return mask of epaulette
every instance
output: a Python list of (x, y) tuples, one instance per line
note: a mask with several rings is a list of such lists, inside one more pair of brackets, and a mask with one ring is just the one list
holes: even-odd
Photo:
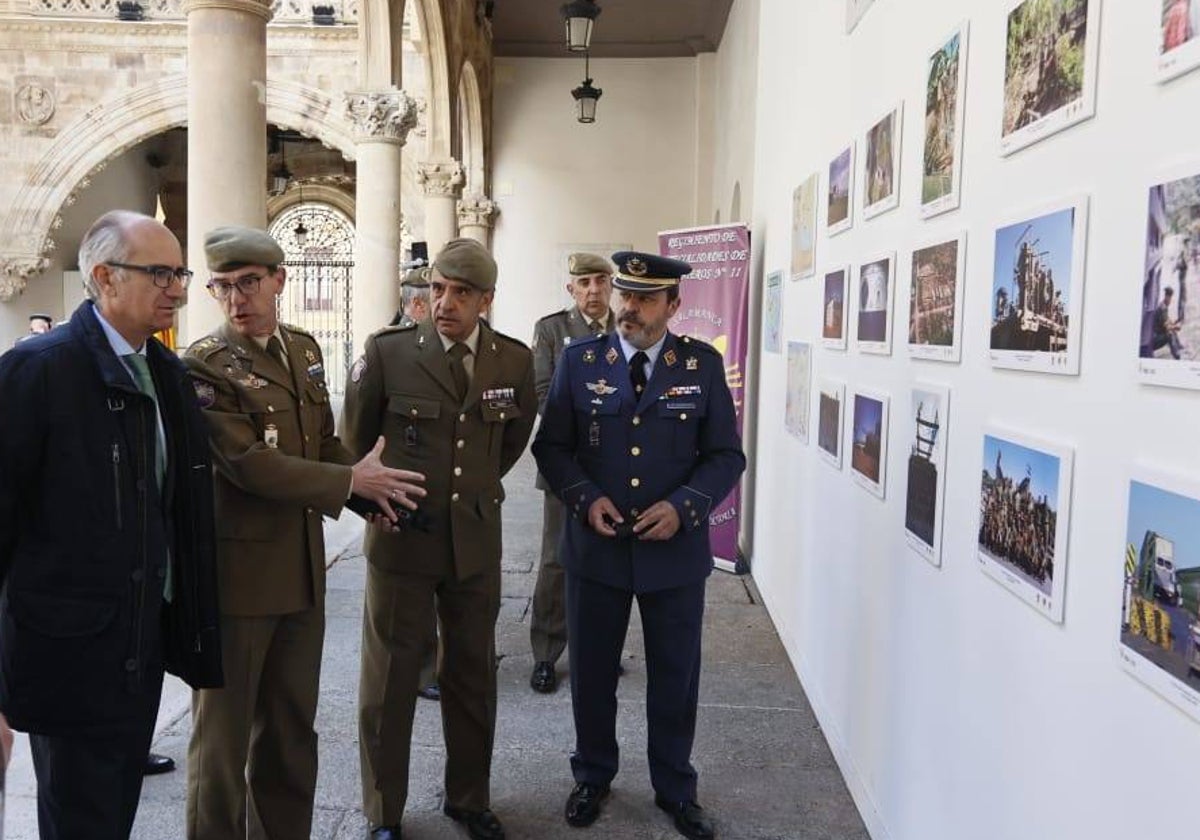
[(494, 330), (493, 331), (493, 336), (505, 342), (516, 346), (522, 349), (529, 350), (528, 346), (523, 342), (518, 339), (512, 337)]
[(211, 334), (198, 340), (189, 346), (186, 351), (187, 355), (203, 359), (207, 359), (211, 355), (227, 346), (227, 341), (216, 334)]
[(564, 309), (546, 315), (538, 319), (537, 324), (540, 324), (544, 322), (548, 322), (560, 318), (564, 318), (569, 315), (569, 310)]
[(689, 349), (697, 349), (709, 352), (720, 357), (720, 352), (711, 344), (703, 340), (688, 335), (684, 335), (679, 338), (680, 343)]
[(415, 330), (420, 324), (416, 322), (404, 324), (391, 325), (383, 327), (371, 334), (370, 338), (373, 339), (388, 335)]
[(307, 330), (299, 326), (288, 323), (280, 322), (280, 326), (292, 333), (301, 335), (309, 338), (315, 341), (314, 336)]

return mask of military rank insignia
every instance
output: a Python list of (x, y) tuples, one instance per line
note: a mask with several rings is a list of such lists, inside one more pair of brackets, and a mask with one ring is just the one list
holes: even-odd
[(590, 425), (588, 434), (589, 442), (589, 446), (594, 448), (600, 446), (600, 427), (597, 421), (593, 420)]
[(309, 365), (313, 365), (317, 364), (317, 357), (315, 352), (311, 349), (304, 349), (304, 355)]
[(686, 359), (685, 365), (687, 371), (697, 371), (699, 366), (698, 360), (695, 356), (691, 356)]
[(194, 388), (198, 404), (200, 408), (207, 408), (212, 406), (215, 402), (215, 387), (210, 383), (197, 380), (193, 380)]
[(610, 395), (616, 392), (618, 388), (608, 385), (606, 380), (601, 379), (593, 383), (586, 383), (587, 390), (600, 396), (605, 396)]
[(669, 367), (673, 367), (677, 362), (677, 358), (673, 349), (667, 351), (663, 356), (663, 360)]
[(611, 365), (615, 363), (619, 357), (618, 351), (614, 348), (610, 348), (606, 354), (605, 358), (609, 365)]
[(595, 362), (596, 356), (595, 351), (590, 348), (584, 351), (582, 358), (583, 363), (587, 364), (591, 364)]

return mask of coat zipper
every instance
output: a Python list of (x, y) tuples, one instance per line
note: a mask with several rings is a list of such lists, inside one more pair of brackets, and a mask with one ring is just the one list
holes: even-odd
[(119, 444), (115, 442), (112, 445), (112, 468), (114, 484), (114, 492), (116, 519), (116, 526), (118, 531), (123, 530), (122, 517), (122, 507), (120, 487), (120, 457)]

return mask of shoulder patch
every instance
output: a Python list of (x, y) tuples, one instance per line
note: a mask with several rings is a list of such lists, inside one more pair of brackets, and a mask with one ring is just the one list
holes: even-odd
[(214, 334), (211, 334), (200, 339), (189, 346), (186, 352), (187, 355), (199, 358), (206, 358), (215, 352), (226, 347), (228, 343), (222, 338)]
[(360, 356), (354, 364), (350, 372), (350, 378), (352, 382), (357, 383), (361, 380), (362, 376), (366, 369), (367, 364), (365, 356)]
[(205, 409), (211, 407), (215, 402), (215, 387), (210, 383), (198, 378), (193, 377), (193, 384), (198, 404), (201, 409)]

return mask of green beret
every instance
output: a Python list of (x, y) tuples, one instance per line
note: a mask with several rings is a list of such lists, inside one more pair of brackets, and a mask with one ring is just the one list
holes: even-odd
[(238, 226), (223, 226), (210, 231), (205, 235), (204, 246), (208, 270), (218, 272), (231, 271), (248, 265), (277, 266), (286, 260), (284, 251), (272, 237), (262, 230)]
[(494, 289), (497, 276), (497, 266), (487, 249), (475, 240), (464, 238), (449, 241), (434, 260), (433, 267), (442, 277), (466, 283), (481, 291), (489, 291)]
[(417, 288), (428, 288), (429, 284), (429, 275), (430, 271), (428, 267), (425, 268), (415, 268), (408, 271), (401, 280), (401, 287), (407, 286)]
[(611, 275), (613, 271), (611, 264), (602, 256), (584, 252), (579, 252), (568, 255), (568, 272), (573, 276), (589, 275), (602, 273)]

